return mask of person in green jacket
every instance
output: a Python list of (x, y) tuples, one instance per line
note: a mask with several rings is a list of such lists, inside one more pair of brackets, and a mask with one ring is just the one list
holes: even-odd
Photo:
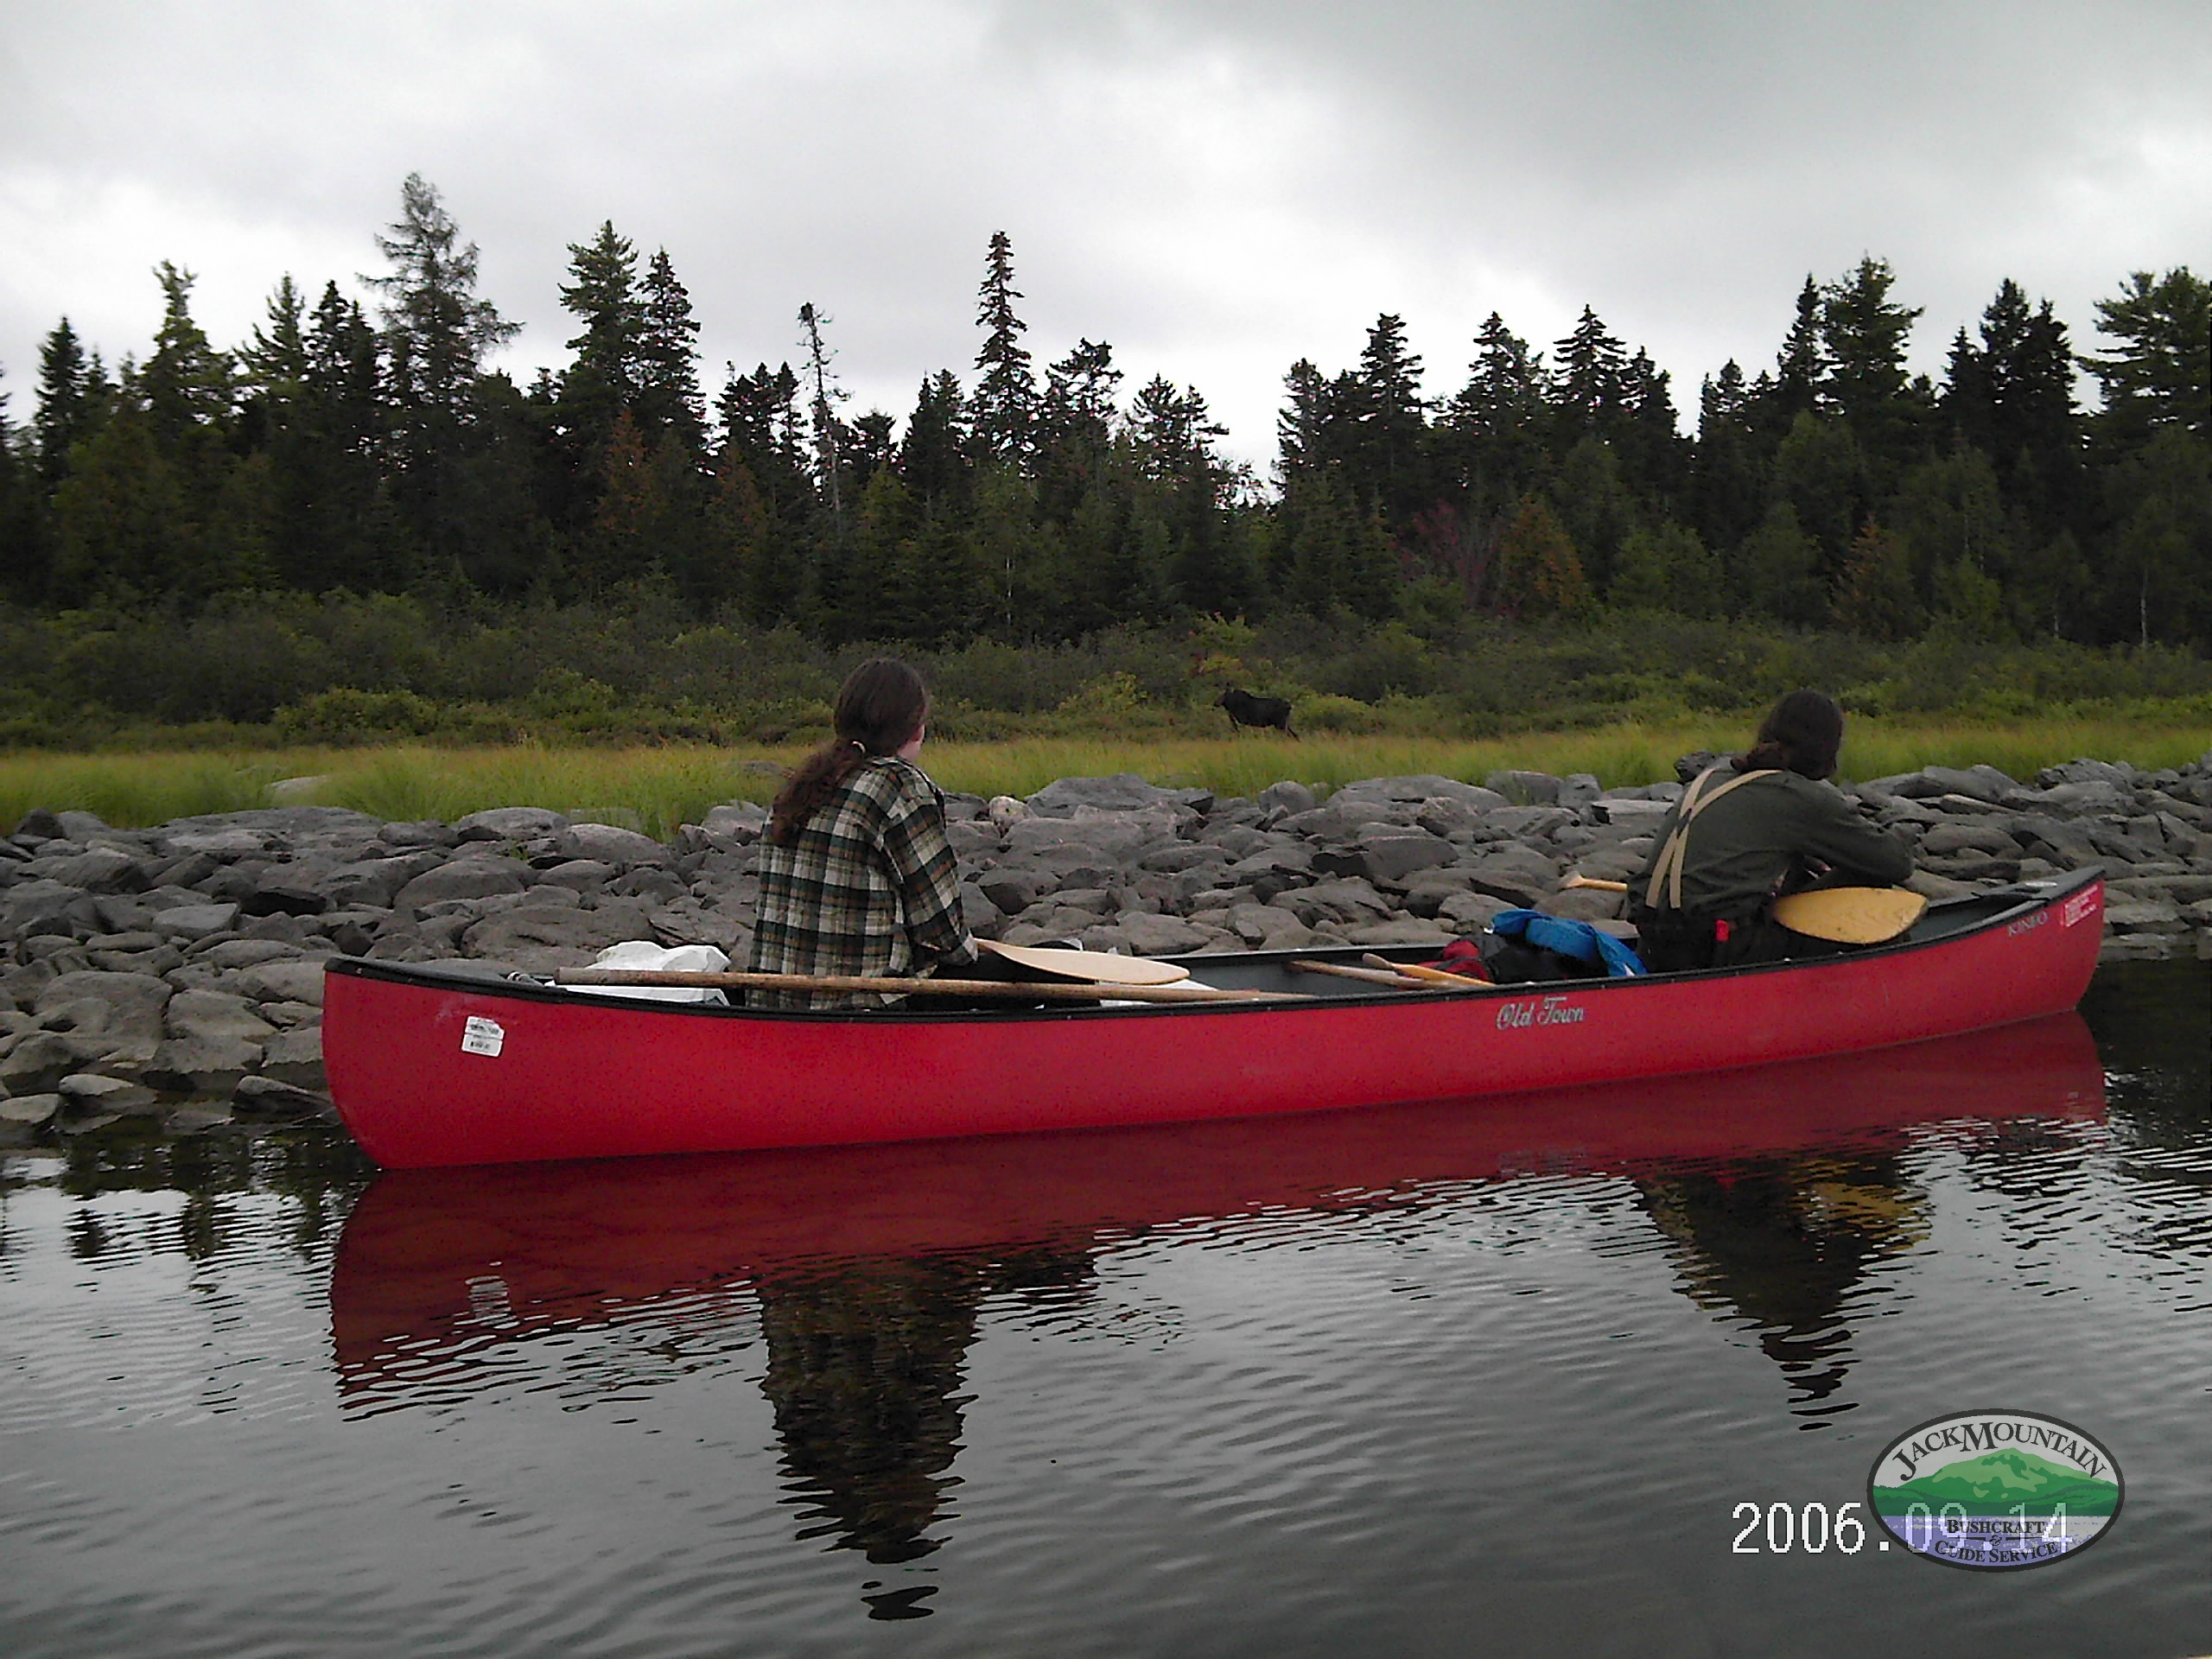
[(1896, 886), (1913, 872), (1913, 855), (1902, 842), (1865, 819), (1831, 782), (1843, 737), (1842, 712), (1830, 698), (1813, 690), (1796, 690), (1782, 697), (1764, 720), (1750, 751), (1699, 776), (1665, 818), (1643, 871), (1629, 884), (1630, 917), (1638, 926), (1638, 951), (1653, 973), (1740, 965), (1848, 949), (1793, 932), (1772, 919), (1769, 907), (1777, 897), (1823, 885)]

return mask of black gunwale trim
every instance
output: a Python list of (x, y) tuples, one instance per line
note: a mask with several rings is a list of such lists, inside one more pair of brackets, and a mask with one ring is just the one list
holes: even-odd
[[(910, 1012), (898, 1009), (765, 1010), (584, 994), (537, 979), (497, 977), (461, 970), (337, 956), (326, 963), (327, 972), (395, 983), (538, 1001), (719, 1020), (798, 1021), (811, 1024), (941, 1023), (976, 1019), (978, 1011)], [(1931, 949), (1970, 937), (2066, 899), (2104, 879), (2101, 865), (2019, 883), (1929, 906), (1928, 918), (2005, 899), (1980, 918), (1933, 936), (1872, 946), (1845, 957), (1805, 958), (1659, 976), (1531, 982), (1549, 995), (1620, 993), (1649, 984), (1689, 984), (1781, 972), (1802, 972)], [(1418, 993), (1382, 988), (1293, 1001), (1211, 1002), (1013, 1009), (988, 1014), (989, 1023), (1208, 1014), (1290, 1014), (1325, 1007), (1406, 1004)], [(1203, 974), (1207, 965), (1230, 960), (1265, 963), (1298, 958), (1355, 960), (1362, 954), (1428, 949), (1351, 945), (1166, 957)]]

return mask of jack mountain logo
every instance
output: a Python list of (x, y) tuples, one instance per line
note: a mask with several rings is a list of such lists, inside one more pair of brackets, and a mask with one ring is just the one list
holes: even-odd
[(1925, 1422), (1895, 1440), (1877, 1459), (1869, 1475), (1869, 1508), (1893, 1536), (1925, 1559), (1971, 1570), (2012, 1570), (2044, 1565), (2077, 1553), (2107, 1530), (2122, 1506), (2123, 1477), (2110, 1452), (2082, 1430), (2055, 1418), (1998, 1408), (1955, 1414)]

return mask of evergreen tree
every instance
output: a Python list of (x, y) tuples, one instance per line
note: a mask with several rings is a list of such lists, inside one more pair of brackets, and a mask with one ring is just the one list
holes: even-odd
[(155, 338), (155, 348), (141, 373), (140, 383), (155, 437), (181, 461), (188, 454), (193, 463), (212, 464), (213, 454), (227, 442), (234, 407), (233, 364), (228, 355), (216, 351), (189, 311), (189, 295), (196, 276), (163, 260), (154, 270), (163, 294), (163, 316)]
[(72, 447), (90, 435), (105, 417), (111, 392), (95, 353), (89, 355), (65, 315), (41, 345), (40, 373), (33, 425), (41, 479), (50, 492), (66, 474)]
[(1979, 346), (1961, 328), (1952, 347), (1940, 407), (1955, 436), (1986, 454), (1996, 468), (2005, 494), (2039, 533), (2049, 535), (2078, 518), (2085, 504), (2081, 424), (2074, 400), (2072, 359), (2065, 328), (2047, 301), (2031, 311), (2024, 291), (2008, 278), (1981, 316)]
[(575, 461), (588, 467), (611, 442), (618, 417), (637, 405), (644, 374), (644, 344), (647, 328), (646, 302), (638, 290), (635, 247), (606, 220), (591, 243), (570, 245), (570, 279), (560, 287), (560, 304), (581, 321), (581, 331), (565, 343), (576, 357), (559, 379), (558, 420), (572, 443)]
[(1325, 466), (1327, 458), (1324, 451), (1324, 426), (1329, 416), (1327, 384), (1311, 360), (1301, 359), (1294, 364), (1285, 377), (1285, 403), (1277, 417), (1278, 473), (1287, 489), (1293, 475)]
[(1706, 378), (1700, 389), (1699, 431), (1692, 465), (1688, 493), (1690, 521), (1708, 545), (1725, 550), (1737, 548), (1761, 521), (1766, 500), (1768, 468), (1763, 464), (1754, 424), (1754, 399), (1739, 366), (1732, 358), (1716, 376)]
[(1821, 295), (1821, 344), (1829, 371), (1826, 388), (1834, 410), (1850, 427), (1869, 461), (1892, 480), (1915, 456), (1922, 440), (1923, 417), (1933, 397), (1927, 386), (1912, 382), (1905, 366), (1906, 345), (1913, 324), (1923, 310), (1897, 305), (1889, 296), (1896, 278), (1888, 264), (1868, 256), (1847, 276), (1823, 289)]
[(1351, 422), (1345, 459), (1348, 479), (1362, 499), (1378, 509), (1393, 537), (1409, 531), (1414, 516), (1432, 503), (1433, 494), (1427, 474), (1426, 404), (1420, 392), (1422, 359), (1408, 349), (1402, 317), (1383, 313), (1370, 330), (1357, 367), (1344, 387), (1341, 408)]
[(1623, 406), (1614, 442), (1620, 454), (1623, 476), (1632, 493), (1662, 514), (1670, 513), (1687, 487), (1690, 447), (1680, 435), (1678, 416), (1672, 402), (1668, 372), (1659, 370), (1645, 351), (1639, 347), (1624, 370), (1622, 384)]
[(969, 404), (970, 431), (979, 455), (1020, 464), (1031, 452), (1037, 397), (1030, 353), (1019, 342), (1027, 326), (1016, 313), (1014, 302), (1025, 296), (1014, 287), (1010, 238), (1003, 230), (993, 232), (988, 249), (985, 277), (981, 288), (977, 321), (986, 337), (974, 364), (981, 375)]
[[(485, 471), (500, 483), (498, 502), (465, 500), (460, 482), (465, 466), (493, 441), (487, 392), (498, 400), (504, 424), (515, 414), (505, 396), (485, 384), (484, 359), (519, 330), (475, 290), (480, 254), (474, 243), (463, 243), (435, 188), (416, 174), (403, 182), (401, 215), (375, 241), (391, 267), (388, 274), (363, 279), (380, 293), (385, 365), (386, 438), (397, 507), (416, 549), (417, 569), (424, 576), (459, 571), (468, 560), (489, 556), (486, 544), (471, 538), (492, 532), (499, 543), (518, 550), (532, 538), (524, 526), (507, 522), (518, 509), (511, 469), (502, 464)], [(493, 562), (504, 569), (510, 561), (502, 555)]]
[(940, 371), (923, 381), (898, 453), (897, 466), (904, 484), (926, 508), (942, 508), (956, 518), (963, 515), (970, 497), (971, 474), (967, 459), (968, 436), (963, 392), (957, 377), (949, 371)]
[(435, 188), (412, 173), (402, 184), (402, 215), (375, 241), (392, 268), (387, 275), (363, 278), (385, 297), (381, 308), (389, 365), (388, 383), (403, 461), (415, 462), (435, 452), (435, 443), (471, 417), (472, 399), (486, 355), (519, 332), (520, 325), (502, 320), (493, 302), (475, 294), (480, 256), (476, 244), (463, 242)]
[(2131, 274), (2117, 297), (2095, 302), (2099, 332), (2116, 343), (2107, 353), (2080, 359), (2100, 383), (2106, 407), (2099, 423), (2109, 442), (2120, 450), (2139, 446), (2158, 429), (2174, 426), (2203, 438), (2212, 435), (2212, 283), (2180, 266), (2159, 279), (2143, 270)]
[(1563, 452), (1586, 436), (1611, 437), (1624, 410), (1627, 359), (1625, 344), (1610, 333), (1586, 303), (1573, 330), (1554, 345), (1555, 370), (1552, 399), (1556, 435), (1555, 448)]
[(0, 390), (0, 597), (21, 603), (35, 603), (44, 597), (48, 568), (42, 495), (35, 471), (37, 454), (29, 434), (18, 430), (8, 413), (9, 394)]
[(1064, 523), (1084, 495), (1096, 486), (1103, 472), (1118, 411), (1117, 390), (1123, 375), (1113, 365), (1110, 346), (1084, 338), (1066, 357), (1049, 365), (1036, 427), (1037, 461), (1040, 511), (1048, 520)]
[(1549, 465), (1545, 434), (1548, 383), (1543, 357), (1506, 327), (1501, 316), (1493, 310), (1475, 338), (1476, 352), (1466, 384), (1446, 407), (1440, 442), (1449, 472), (1468, 497), (1471, 519), (1486, 519), (1542, 482)]
[(1791, 429), (1799, 415), (1821, 411), (1830, 365), (1824, 344), (1823, 291), (1808, 272), (1797, 298), (1795, 315), (1778, 356), (1774, 377), (1760, 402), (1766, 424), (1777, 441)]
[(697, 321), (694, 319), (689, 291), (677, 278), (665, 249), (656, 250), (643, 283), (643, 326), (638, 350), (638, 381), (634, 406), (640, 426), (657, 443), (671, 439), (690, 457), (701, 455), (705, 443), (703, 403), (697, 375)]

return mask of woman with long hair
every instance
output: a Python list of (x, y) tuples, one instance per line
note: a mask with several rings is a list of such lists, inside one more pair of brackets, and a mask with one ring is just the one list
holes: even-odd
[(1638, 928), (1640, 955), (1654, 973), (1738, 965), (1840, 949), (1792, 932), (1769, 914), (1774, 898), (1818, 885), (1896, 886), (1910, 875), (1914, 859), (1905, 845), (1862, 817), (1832, 782), (1845, 729), (1840, 708), (1821, 693), (1802, 690), (1786, 694), (1769, 711), (1747, 753), (1707, 771), (1689, 785), (1663, 822), (1641, 874), (1630, 883), (1630, 913)]
[[(956, 857), (947, 840), (943, 794), (915, 763), (926, 733), (929, 702), (921, 677), (903, 661), (879, 658), (862, 664), (848, 677), (836, 701), (833, 741), (800, 764), (777, 796), (757, 861), (761, 893), (749, 964), (753, 971), (805, 975), (922, 976), (941, 964), (966, 965), (976, 961), (976, 946), (963, 919)], [(747, 993), (748, 1006), (790, 1009), (876, 1006), (896, 1000), (883, 995), (756, 990)]]

